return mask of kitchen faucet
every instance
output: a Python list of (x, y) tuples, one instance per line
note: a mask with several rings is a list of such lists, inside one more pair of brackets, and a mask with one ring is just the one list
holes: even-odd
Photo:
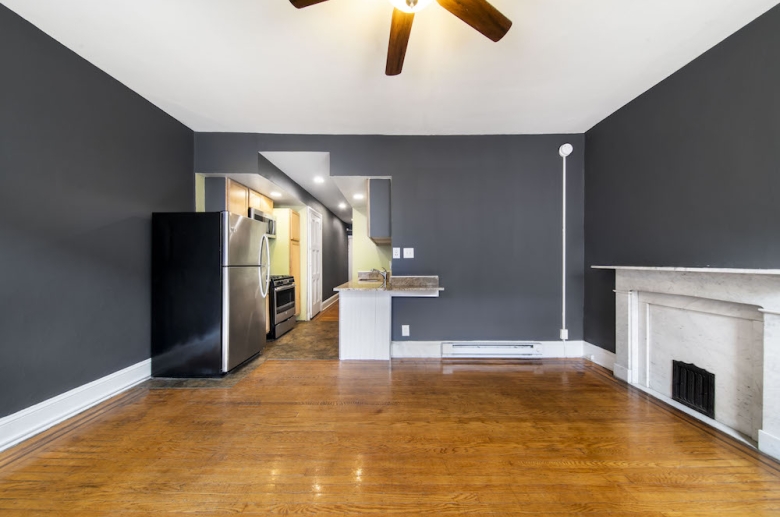
[(388, 272), (383, 266), (382, 271), (380, 271), (375, 268), (371, 271), (372, 273), (376, 272), (382, 276), (383, 280), (382, 288), (385, 289), (387, 288), (387, 276)]

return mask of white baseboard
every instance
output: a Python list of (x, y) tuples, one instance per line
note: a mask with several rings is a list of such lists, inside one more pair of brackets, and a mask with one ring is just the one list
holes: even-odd
[(758, 443), (758, 449), (762, 452), (776, 459), (780, 460), (780, 438), (772, 435), (762, 430), (759, 430), (758, 435), (759, 440)]
[(437, 341), (393, 341), (391, 344), (391, 358), (442, 358), (441, 347), (441, 342)]
[(332, 296), (326, 300), (322, 302), (321, 307), (321, 312), (325, 310), (337, 302), (339, 298), (339, 293), (337, 293)]
[(583, 342), (583, 357), (599, 365), (612, 371), (614, 371), (614, 367), (616, 359), (615, 353), (611, 352), (587, 342)]
[(7, 449), (72, 417), (142, 382), (151, 377), (151, 358), (89, 383), (0, 419), (0, 451)]

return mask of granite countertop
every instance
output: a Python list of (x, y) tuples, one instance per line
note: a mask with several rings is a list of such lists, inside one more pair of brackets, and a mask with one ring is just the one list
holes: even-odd
[(391, 276), (386, 289), (382, 289), (382, 282), (371, 280), (351, 281), (334, 288), (335, 292), (348, 291), (393, 291), (397, 292), (432, 291), (443, 291), (444, 289), (439, 286), (439, 280), (438, 276)]

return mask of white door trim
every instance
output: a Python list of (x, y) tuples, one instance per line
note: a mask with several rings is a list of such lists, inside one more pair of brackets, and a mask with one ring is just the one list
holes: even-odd
[[(322, 307), (322, 215), (311, 207), (307, 207), (307, 223), (308, 227), (307, 254), (308, 261), (307, 268), (308, 304), (310, 319), (320, 312)], [(314, 219), (319, 219), (319, 235), (316, 235), (312, 228)], [(313, 258), (313, 247), (318, 240), (319, 244), (319, 253), (317, 259)], [(319, 282), (314, 281), (315, 271), (319, 271)]]

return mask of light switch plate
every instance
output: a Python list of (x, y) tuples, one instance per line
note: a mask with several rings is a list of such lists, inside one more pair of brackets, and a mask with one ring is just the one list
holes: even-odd
[(392, 258), (395, 259), (400, 259), (401, 257), (401, 248), (397, 247), (394, 247), (393, 249)]
[(405, 337), (409, 337), (410, 335), (410, 325), (402, 325), (402, 336)]
[(410, 259), (414, 258), (414, 248), (403, 248), (403, 258), (406, 259)]

